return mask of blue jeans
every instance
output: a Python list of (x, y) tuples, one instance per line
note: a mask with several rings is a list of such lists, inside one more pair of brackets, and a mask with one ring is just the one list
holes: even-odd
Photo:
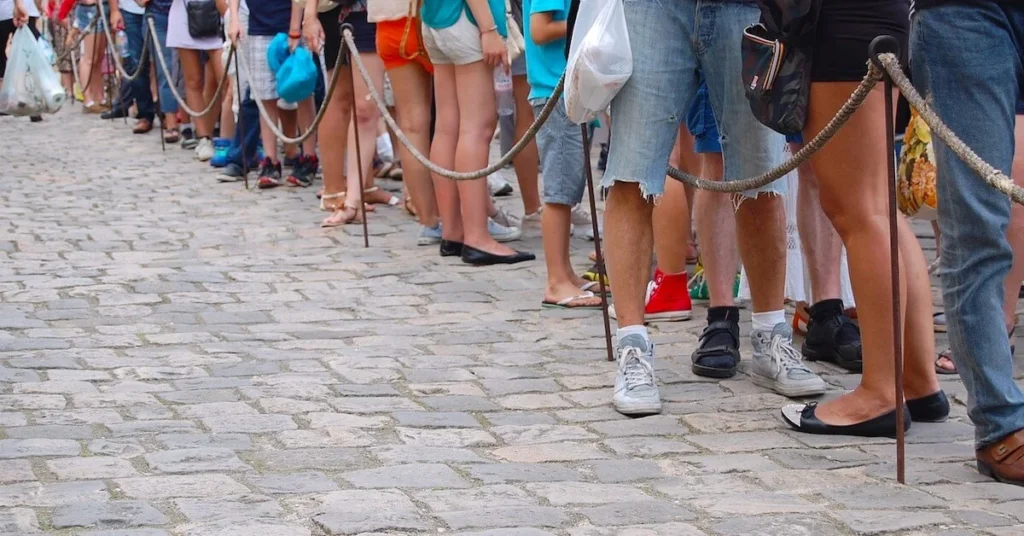
[[(955, 363), (969, 395), (969, 415), (976, 427), (976, 444), (980, 448), (1024, 428), (1024, 393), (1013, 380), (1013, 363), (1003, 315), (1004, 281), (1014, 258), (1005, 235), (1010, 216), (1010, 202), (1006, 196), (987, 185), (935, 136), (938, 197), (938, 221), (942, 235), (941, 273), (949, 339)], [(987, 162), (1009, 175), (1014, 152), (1015, 106), (1023, 79), (1024, 7), (1019, 4), (976, 2), (943, 4), (919, 10), (913, 19), (911, 39), (911, 65), (915, 83), (950, 128)]]
[(143, 70), (131, 83), (131, 95), (137, 106), (138, 110), (137, 116), (140, 120), (145, 119), (152, 122), (155, 114), (155, 108), (150, 87), (149, 64), (151, 59), (147, 58), (145, 64), (139, 65), (142, 58), (144, 38), (148, 31), (143, 15), (122, 11), (128, 43), (130, 66), (125, 68), (134, 71), (137, 67)]
[[(171, 85), (177, 81), (173, 80), (176, 63), (176, 55), (173, 50), (166, 46), (168, 15), (155, 12), (151, 9), (147, 9), (146, 15), (146, 31), (148, 31), (148, 19), (153, 19), (157, 34), (155, 43), (151, 41), (151, 55), (155, 63), (159, 92), (159, 101), (160, 111), (165, 114), (178, 113), (179, 107), (170, 89)], [(155, 56), (157, 46), (162, 52), (172, 79), (168, 79), (160, 65), (159, 61)]]
[[(698, 91), (700, 71), (705, 77), (710, 102), (716, 118), (723, 152), (725, 180), (734, 180), (764, 173), (782, 161), (784, 138), (758, 122), (751, 112), (742, 81), (742, 59), (740, 51), (743, 29), (759, 21), (760, 11), (754, 2), (735, 0), (624, 0), (623, 5), (634, 61), (632, 75), (611, 104), (611, 145), (603, 186), (607, 188), (616, 182), (638, 183), (644, 196), (657, 197), (664, 193), (665, 170), (680, 126)], [(784, 193), (785, 181), (777, 181), (763, 188), (760, 192)], [(751, 197), (759, 192), (746, 192)]]
[[(252, 99), (249, 91), (247, 90), (239, 108), (239, 120), (228, 154), (228, 161), (244, 168), (254, 169), (259, 165), (256, 158), (260, 136), (260, 115), (256, 102)], [(243, 154), (248, 163), (247, 167), (243, 162)]]
[[(585, 164), (583, 152), (583, 137), (581, 128), (567, 117), (564, 99), (559, 98), (557, 104), (548, 119), (540, 128), (536, 136), (541, 162), (541, 171), (543, 175), (543, 199), (545, 203), (573, 206), (581, 202), (584, 194), (586, 185)], [(549, 99), (531, 99), (535, 117), (539, 115)]]

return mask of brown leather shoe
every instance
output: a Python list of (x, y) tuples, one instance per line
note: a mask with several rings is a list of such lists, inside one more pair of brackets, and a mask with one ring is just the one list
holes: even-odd
[(133, 129), (133, 134), (145, 134), (149, 132), (153, 129), (152, 122), (146, 119), (139, 119)]
[(1009, 484), (1024, 486), (1024, 428), (1008, 436), (997, 442), (976, 451), (977, 465), (979, 472), (984, 475), (993, 478), (997, 481)]

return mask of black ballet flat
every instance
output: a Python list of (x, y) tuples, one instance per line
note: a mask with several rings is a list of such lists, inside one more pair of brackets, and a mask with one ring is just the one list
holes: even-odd
[(906, 405), (913, 421), (918, 422), (935, 423), (944, 422), (948, 419), (950, 411), (950, 404), (942, 389), (930, 395), (912, 400), (906, 400)]
[(514, 264), (522, 262), (535, 260), (535, 255), (531, 253), (521, 252), (517, 251), (510, 255), (497, 255), (465, 245), (462, 248), (462, 253), (461, 257), (463, 262), (477, 266), (482, 266), (504, 264)]
[(439, 250), (441, 257), (461, 256), (464, 248), (464, 244), (460, 242), (445, 240), (441, 239)]
[[(825, 423), (814, 415), (818, 403), (812, 403), (805, 405), (794, 404), (782, 407), (782, 417), (793, 429), (807, 433), (825, 435), (844, 435), (864, 437), (881, 437), (896, 438), (897, 425), (897, 415), (895, 410), (867, 421), (850, 425), (833, 425)], [(904, 431), (910, 429), (912, 419), (909, 410), (904, 406)]]

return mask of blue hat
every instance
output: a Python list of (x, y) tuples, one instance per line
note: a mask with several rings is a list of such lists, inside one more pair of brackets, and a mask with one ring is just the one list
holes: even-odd
[(284, 33), (278, 33), (271, 41), (267, 50), (267, 58), (269, 67), (272, 73), (277, 73), (285, 61), (290, 55), (288, 43), (288, 36)]
[(286, 59), (277, 72), (277, 91), (280, 98), (288, 102), (298, 103), (311, 96), (316, 88), (318, 72), (311, 53), (308, 49), (300, 46)]

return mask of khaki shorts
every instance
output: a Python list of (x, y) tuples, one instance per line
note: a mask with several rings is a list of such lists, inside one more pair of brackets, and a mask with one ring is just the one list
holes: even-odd
[(464, 10), (456, 23), (449, 27), (441, 29), (435, 29), (426, 25), (422, 26), (423, 43), (432, 63), (436, 65), (466, 65), (483, 60), (483, 55), (479, 28), (469, 20)]

